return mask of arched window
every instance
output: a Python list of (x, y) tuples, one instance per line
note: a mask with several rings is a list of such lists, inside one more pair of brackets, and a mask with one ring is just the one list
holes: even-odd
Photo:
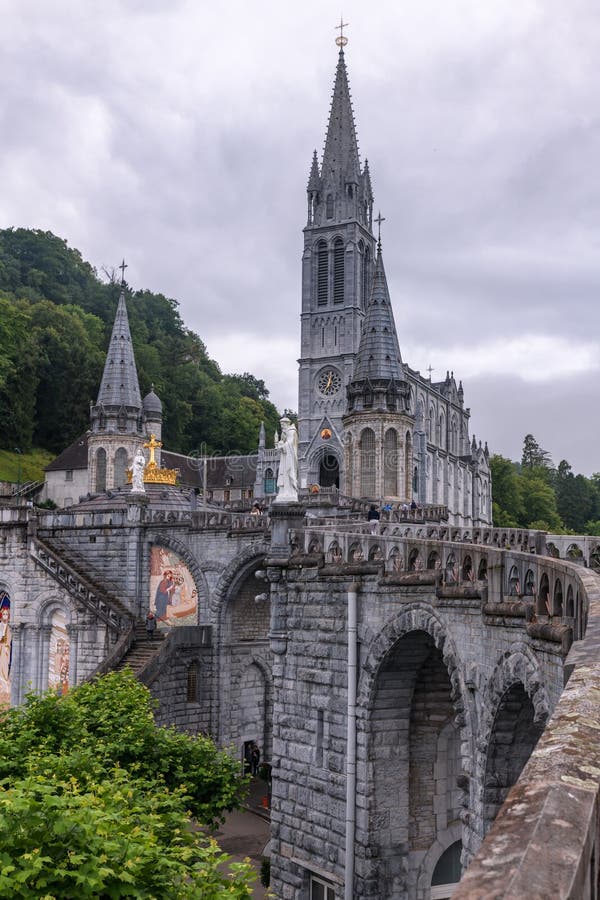
[(535, 592), (535, 576), (532, 570), (528, 569), (526, 573), (524, 581), (524, 596), (534, 596)]
[(487, 581), (487, 558), (483, 556), (479, 563), (478, 574), (478, 581)]
[(334, 214), (334, 207), (333, 196), (331, 193), (326, 196), (326, 219), (332, 219)]
[(559, 616), (563, 616), (563, 592), (561, 580), (556, 578), (554, 590), (553, 615)]
[(329, 257), (326, 241), (320, 241), (317, 247), (317, 301), (319, 305), (326, 305), (328, 298)]
[(550, 615), (549, 588), (549, 580), (547, 574), (543, 573), (540, 584), (536, 611), (538, 614), (545, 615)]
[(116, 451), (114, 461), (114, 487), (121, 487), (125, 485), (127, 480), (126, 472), (128, 463), (127, 452), (125, 449), (121, 447)]
[(473, 565), (471, 555), (466, 555), (463, 561), (462, 572), (462, 581), (468, 581), (472, 580), (473, 576)]
[(345, 480), (344, 490), (351, 496), (353, 496), (354, 484), (354, 463), (353, 454), (354, 452), (352, 435), (348, 432), (346, 439)]
[(360, 439), (360, 493), (362, 497), (374, 497), (375, 493), (375, 434), (372, 429), (367, 428), (362, 431)]
[(334, 303), (343, 303), (344, 299), (344, 257), (345, 253), (343, 241), (338, 238), (334, 243), (334, 255), (333, 299)]
[(430, 442), (434, 442), (435, 434), (435, 412), (433, 406), (430, 406), (429, 410), (428, 433), (428, 439)]
[(441, 449), (445, 449), (445, 417), (442, 411), (439, 416), (438, 427), (438, 445)]
[(104, 448), (99, 448), (96, 454), (96, 484), (95, 488), (96, 492), (101, 493), (106, 491), (107, 458), (106, 452)]
[(569, 585), (567, 590), (565, 611), (565, 615), (568, 617), (573, 618), (574, 614), (574, 606), (573, 589), (571, 585)]
[(405, 441), (405, 499), (408, 500), (412, 495), (411, 487), (412, 465), (412, 440), (410, 432), (407, 431)]
[(394, 497), (398, 496), (398, 443), (397, 432), (391, 428), (385, 433), (384, 444), (384, 496), (389, 497)]
[(276, 493), (276, 481), (274, 477), (274, 471), (270, 468), (266, 468), (264, 475), (264, 491), (265, 495), (272, 494)]
[(413, 483), (412, 487), (413, 489), (413, 493), (416, 499), (418, 494), (419, 484), (419, 475), (418, 466), (415, 465), (413, 471)]
[(370, 253), (369, 246), (365, 248), (362, 276), (362, 294), (363, 308), (366, 308), (369, 301), (369, 296), (371, 284), (370, 279)]
[(513, 565), (509, 573), (508, 582), (508, 592), (509, 596), (513, 596), (517, 595), (521, 593), (520, 589), (520, 585), (518, 571), (517, 567)]
[(450, 439), (451, 443), (450, 446), (450, 450), (453, 454), (457, 454), (457, 436), (458, 432), (457, 423), (455, 418), (452, 419)]
[(127, 412), (124, 406), (121, 406), (117, 418), (117, 426), (118, 430), (122, 432), (127, 430)]

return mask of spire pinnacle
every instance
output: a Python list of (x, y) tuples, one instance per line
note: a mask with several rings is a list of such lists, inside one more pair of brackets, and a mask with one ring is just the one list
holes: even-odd
[(381, 224), (386, 221), (385, 217), (381, 217), (381, 213), (379, 210), (378, 216), (375, 220), (378, 226), (378, 239), (377, 246), (378, 254), (381, 254), (382, 245), (381, 244)]
[(343, 34), (343, 29), (348, 26), (349, 23), (343, 23), (343, 15), (340, 18), (340, 25), (336, 26), (334, 30), (339, 30), (340, 34), (335, 40), (336, 45), (340, 47), (340, 52), (343, 52), (343, 47), (347, 45), (349, 39)]
[(121, 264), (118, 268), (122, 269), (121, 270), (121, 286), (125, 286), (125, 280), (124, 276), (125, 274), (125, 270), (128, 266), (125, 262), (124, 257)]
[(128, 407), (141, 409), (142, 403), (128, 319), (124, 287), (122, 285), (119, 298), (113, 327), (98, 397), (97, 404), (106, 407)]

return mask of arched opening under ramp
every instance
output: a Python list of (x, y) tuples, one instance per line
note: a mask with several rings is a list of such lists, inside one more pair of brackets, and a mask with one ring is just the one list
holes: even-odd
[(536, 722), (534, 704), (520, 681), (510, 686), (501, 699), (494, 720), (487, 750), (486, 766), (484, 782), (484, 830), (488, 831), (511, 788), (517, 781), (543, 730), (545, 722)]
[(453, 699), (455, 695), (447, 665), (432, 636), (427, 631), (415, 630), (402, 636), (386, 655), (376, 676), (370, 725), (370, 758), (373, 774), (373, 787), (371, 794), (370, 841), (379, 847), (378, 896), (414, 896), (423, 859), (444, 833), (459, 822), (462, 794), (456, 783), (461, 770), (460, 736)]
[(340, 488), (340, 464), (337, 456), (333, 453), (328, 452), (322, 455), (319, 465), (319, 475), (318, 482), (321, 488)]

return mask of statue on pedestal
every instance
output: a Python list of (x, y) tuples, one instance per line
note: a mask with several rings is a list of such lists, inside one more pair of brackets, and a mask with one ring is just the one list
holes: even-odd
[(278, 493), (273, 503), (298, 502), (298, 484), (297, 480), (298, 460), (298, 437), (296, 427), (286, 416), (280, 420), (281, 428), (281, 437), (277, 445), (280, 452), (280, 459), (277, 483)]
[(144, 476), (146, 464), (146, 460), (142, 449), (139, 448), (133, 461), (132, 472), (132, 493), (145, 493)]

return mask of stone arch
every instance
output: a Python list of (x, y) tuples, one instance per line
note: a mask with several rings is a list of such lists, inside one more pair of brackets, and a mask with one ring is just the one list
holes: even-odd
[(481, 786), (483, 809), (482, 826), (485, 832), (491, 825), (510, 788), (515, 783), (543, 730), (550, 713), (550, 704), (536, 657), (527, 647), (521, 646), (512, 652), (508, 652), (499, 660), (483, 692), (480, 732), (481, 737), (477, 744), (477, 756), (476, 761), (479, 772), (478, 782)]
[(375, 544), (370, 548), (368, 558), (369, 561), (377, 561), (383, 559), (383, 552), (379, 544)]
[(359, 541), (354, 541), (350, 546), (348, 550), (348, 562), (358, 562), (364, 560), (364, 554), (361, 542)]
[(236, 555), (223, 570), (213, 593), (213, 601), (210, 606), (215, 611), (222, 612), (224, 604), (237, 582), (241, 581), (253, 567), (257, 567), (263, 562), (269, 548), (262, 544), (252, 544)]
[(535, 596), (535, 576), (533, 570), (528, 569), (525, 575), (524, 584), (524, 596)]
[(555, 580), (553, 595), (552, 614), (554, 615), (563, 617), (563, 589), (561, 580), (557, 577)]
[(509, 596), (514, 596), (520, 594), (520, 586), (518, 569), (516, 565), (513, 565), (510, 570), (508, 576), (507, 588), (507, 592)]
[(550, 588), (548, 575), (544, 572), (541, 577), (539, 587), (538, 597), (536, 607), (536, 612), (541, 615), (548, 615), (550, 612)]
[[(449, 821), (457, 826), (459, 839), (463, 830), (458, 819), (468, 781), (461, 778), (461, 789), (455, 792), (456, 780), (441, 785), (442, 773), (435, 769), (437, 757), (423, 751), (433, 743), (440, 748), (444, 730), (451, 723), (456, 732), (456, 768), (461, 774), (468, 765), (472, 735), (471, 715), (455, 644), (432, 609), (415, 604), (404, 610), (375, 636), (361, 633), (360, 638), (367, 651), (358, 686), (358, 789), (368, 800), (366, 841), (377, 846), (377, 862), (368, 874), (378, 880), (379, 896), (388, 896), (391, 878), (399, 895), (417, 880), (423, 856), (422, 848), (431, 846), (440, 837), (434, 809), (434, 798), (451, 791)], [(424, 788), (434, 782), (434, 791)]]
[(574, 603), (574, 594), (572, 585), (569, 585), (567, 589), (566, 599), (565, 606), (565, 615), (568, 617), (573, 618), (575, 614)]
[(329, 545), (327, 549), (327, 562), (334, 564), (341, 564), (343, 561), (343, 555), (342, 550), (337, 540), (333, 540)]
[(393, 572), (399, 573), (404, 570), (404, 554), (398, 546), (391, 547), (388, 557), (390, 567)]
[(462, 840), (462, 828), (461, 824), (457, 822), (452, 825), (444, 832), (438, 834), (435, 841), (424, 855), (419, 872), (417, 884), (418, 897), (430, 896), (432, 877), (437, 864), (444, 853), (447, 850), (454, 844)]
[(471, 556), (468, 554), (464, 556), (461, 575), (463, 581), (468, 581), (473, 580), (473, 562)]
[(407, 572), (413, 572), (418, 571), (419, 562), (421, 562), (420, 550), (417, 548), (413, 548), (410, 552), (408, 557)]
[(580, 545), (576, 543), (571, 543), (568, 547), (566, 553), (566, 558), (571, 559), (579, 559), (583, 558), (583, 551)]
[(267, 662), (263, 659), (253, 655), (247, 661), (245, 667), (241, 670), (237, 680), (237, 692), (239, 697), (238, 740), (240, 744), (253, 740), (257, 741), (263, 762), (271, 757), (271, 744), (273, 695), (272, 672)]
[(482, 556), (479, 563), (478, 572), (478, 580), (483, 582), (487, 582), (487, 567), (488, 565), (486, 556)]
[(441, 563), (439, 554), (437, 550), (433, 550), (428, 554), (427, 565), (427, 570), (434, 570), (440, 567)]

